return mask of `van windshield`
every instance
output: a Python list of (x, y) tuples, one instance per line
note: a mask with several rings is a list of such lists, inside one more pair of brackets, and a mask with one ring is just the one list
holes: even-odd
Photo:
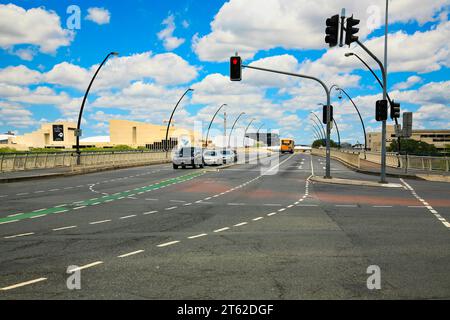
[(216, 156), (217, 155), (215, 151), (207, 151), (206, 153), (205, 151), (205, 156)]

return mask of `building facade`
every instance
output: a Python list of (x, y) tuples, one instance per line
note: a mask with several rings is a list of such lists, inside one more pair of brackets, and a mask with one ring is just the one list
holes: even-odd
[[(413, 130), (410, 139), (427, 143), (435, 146), (438, 151), (444, 153), (446, 148), (446, 146), (450, 145), (450, 130), (438, 130), (421, 129), (417, 130)], [(371, 132), (367, 134), (367, 138), (368, 148), (370, 151), (381, 152), (381, 132)], [(398, 138), (396, 138), (394, 126), (388, 124), (386, 134), (386, 141), (388, 147), (394, 139), (395, 140)]]

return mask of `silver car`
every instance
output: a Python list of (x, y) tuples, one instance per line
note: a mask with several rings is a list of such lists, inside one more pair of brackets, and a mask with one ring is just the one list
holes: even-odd
[(173, 168), (177, 170), (180, 165), (182, 168), (186, 168), (186, 166), (191, 166), (194, 168), (198, 167), (203, 168), (203, 153), (201, 148), (193, 147), (183, 147), (173, 152), (172, 157)]
[(225, 148), (220, 150), (219, 151), (220, 155), (222, 156), (223, 164), (228, 164), (237, 162), (237, 155), (234, 151), (230, 149)]
[(223, 160), (222, 154), (217, 150), (206, 150), (203, 155), (203, 160), (205, 165), (213, 166), (216, 165), (220, 165), (224, 163)]

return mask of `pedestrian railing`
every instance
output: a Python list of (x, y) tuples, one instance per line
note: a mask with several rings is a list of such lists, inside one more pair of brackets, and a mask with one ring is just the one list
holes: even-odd
[(73, 169), (96, 166), (117, 166), (137, 164), (143, 164), (163, 161), (167, 161), (170, 157), (170, 154), (160, 150), (158, 151), (102, 151), (82, 152), (80, 156), (80, 165), (77, 165), (77, 154), (74, 152), (62, 152), (40, 153), (27, 152), (25, 153), (0, 153), (0, 172), (9, 172), (39, 169), (46, 169), (62, 167), (69, 167)]
[[(414, 155), (399, 155), (395, 153), (387, 153), (386, 158), (386, 165), (389, 167), (403, 169), (406, 173), (409, 170), (431, 171), (442, 172), (450, 172), (450, 158), (446, 157), (412, 156)], [(366, 160), (373, 163), (381, 164), (381, 153), (373, 152), (351, 150), (335, 149), (331, 149), (331, 156), (359, 168), (360, 166), (360, 160)], [(322, 156), (325, 156), (325, 149), (313, 149), (311, 153)]]

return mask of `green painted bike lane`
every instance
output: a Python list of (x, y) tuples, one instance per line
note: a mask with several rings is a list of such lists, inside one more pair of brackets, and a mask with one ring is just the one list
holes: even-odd
[(80, 209), (89, 206), (95, 206), (111, 202), (138, 195), (163, 188), (168, 186), (185, 182), (205, 174), (208, 171), (203, 171), (199, 172), (196, 172), (170, 179), (165, 180), (149, 185), (104, 196), (97, 198), (93, 198), (88, 200), (78, 201), (62, 206), (60, 205), (50, 208), (35, 210), (31, 212), (20, 213), (4, 218), (0, 218), (0, 224), (5, 224), (14, 222), (39, 216), (64, 213), (67, 212)]

